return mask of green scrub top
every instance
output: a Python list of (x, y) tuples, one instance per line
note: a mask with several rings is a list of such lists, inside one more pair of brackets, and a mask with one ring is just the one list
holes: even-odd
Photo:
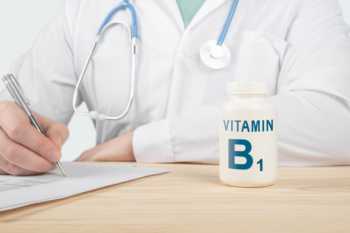
[(193, 18), (201, 7), (205, 1), (206, 0), (176, 0), (180, 11), (181, 12), (185, 27), (187, 27)]

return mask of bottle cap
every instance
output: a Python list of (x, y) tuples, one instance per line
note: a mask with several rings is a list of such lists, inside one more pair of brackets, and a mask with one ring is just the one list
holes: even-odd
[(249, 81), (233, 81), (228, 84), (228, 88), (227, 90), (229, 94), (234, 95), (268, 95), (268, 90), (265, 84), (261, 82)]

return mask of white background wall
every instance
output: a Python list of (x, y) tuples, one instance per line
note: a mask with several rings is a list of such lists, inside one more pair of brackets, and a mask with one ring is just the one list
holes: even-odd
[[(35, 39), (37, 34), (62, 8), (63, 4), (63, 0), (0, 0), (0, 25), (1, 31), (0, 42), (0, 75), (6, 73), (12, 61), (13, 61), (21, 54), (28, 50)], [(73, 160), (84, 150), (94, 145), (95, 137), (95, 132), (89, 119), (82, 117), (74, 117), (74, 118), (70, 126), (71, 132), (71, 136), (64, 148), (63, 155), (63, 160)], [(343, 8), (345, 18), (350, 25), (350, 0), (339, 0)]]

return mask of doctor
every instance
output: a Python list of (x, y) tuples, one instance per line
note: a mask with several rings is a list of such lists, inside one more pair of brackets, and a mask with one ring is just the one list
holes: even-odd
[(34, 174), (49, 171), (60, 157), (61, 148), (68, 135), (67, 125), (79, 103), (86, 103), (96, 126), (98, 146), (84, 153), (79, 160), (88, 161), (188, 162), (218, 162), (217, 129), (221, 106), (225, 98), (225, 89), (229, 81), (250, 79), (263, 82), (267, 85), (278, 111), (280, 159), (281, 165), (297, 166), (350, 164), (350, 47), (349, 30), (342, 18), (340, 9), (336, 0), (242, 0), (238, 2), (231, 0), (142, 0), (129, 1), (115, 0), (68, 0), (64, 12), (41, 33), (32, 49), (18, 61), (14, 69), (41, 123), (47, 130), (48, 139), (37, 133), (17, 106), (10, 101), (6, 92), (2, 90), (0, 106), (0, 173), (16, 175)]

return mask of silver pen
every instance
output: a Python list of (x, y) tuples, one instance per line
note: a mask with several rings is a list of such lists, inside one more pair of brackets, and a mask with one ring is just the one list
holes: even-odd
[[(41, 134), (46, 135), (45, 132), (36, 119), (33, 114), (30, 108), (28, 99), (24, 96), (24, 92), (16, 78), (13, 74), (9, 74), (5, 76), (2, 79), (9, 93), (12, 97), (18, 106), (21, 107), (28, 117), (31, 123)], [(60, 162), (57, 162), (56, 164), (60, 171), (62, 176), (66, 176), (66, 174)]]

